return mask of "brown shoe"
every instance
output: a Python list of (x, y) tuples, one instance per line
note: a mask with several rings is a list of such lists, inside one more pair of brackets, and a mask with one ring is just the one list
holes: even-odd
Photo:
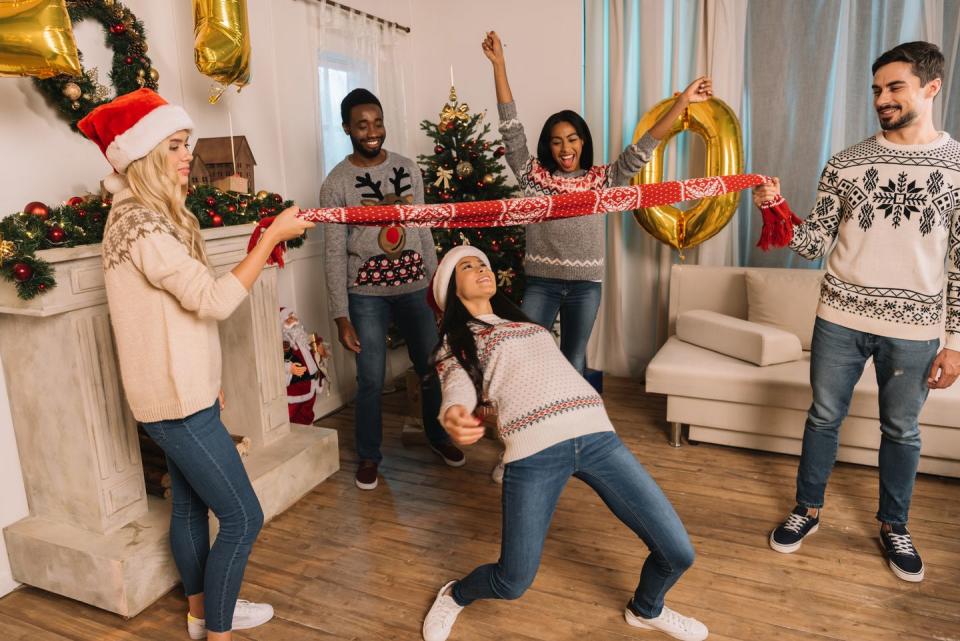
[(436, 453), (441, 456), (447, 465), (453, 467), (459, 467), (464, 465), (466, 461), (465, 454), (450, 442), (446, 442), (441, 444), (429, 444), (430, 448)]
[(366, 490), (372, 490), (376, 488), (378, 484), (378, 462), (371, 460), (361, 460), (356, 473), (355, 480), (356, 485), (359, 489)]

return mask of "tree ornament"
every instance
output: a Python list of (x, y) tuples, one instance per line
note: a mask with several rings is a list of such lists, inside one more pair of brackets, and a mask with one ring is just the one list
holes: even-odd
[(255, 195), (256, 200), (263, 200), (269, 196), (269, 192), (265, 191), (266, 190), (262, 190), (257, 192), (256, 197)]
[(23, 211), (28, 214), (39, 217), (44, 220), (50, 215), (50, 208), (41, 202), (34, 201), (29, 203), (24, 207)]
[(456, 166), (456, 171), (457, 175), (463, 178), (468, 177), (473, 174), (474, 170), (473, 165), (469, 162), (465, 160), (459, 162)]
[(516, 277), (516, 273), (511, 267), (506, 269), (498, 270), (497, 274), (498, 280), (498, 286), (503, 287), (511, 287), (513, 283), (513, 279)]
[(451, 189), (450, 181), (453, 177), (453, 172), (449, 169), (442, 167), (437, 169), (437, 178), (433, 185), (437, 187), (441, 187), (445, 190)]
[(76, 207), (84, 203), (84, 199), (78, 196), (74, 196), (68, 200), (66, 204), (72, 207)]
[(441, 145), (437, 144), (434, 148), (435, 155), (436, 154), (440, 154), (444, 152), (445, 148)]
[(84, 209), (79, 209), (77, 212), (77, 216), (81, 219), (85, 219), (87, 215), (87, 213)]
[(215, 213), (210, 216), (211, 220), (211, 224), (215, 227), (219, 227), (223, 226), (223, 218), (218, 214)]
[(491, 241), (490, 246), (492, 251), (495, 252), (499, 252), (501, 248), (500, 242), (495, 239)]
[(29, 264), (22, 262), (18, 262), (13, 265), (12, 269), (14, 280), (21, 283), (28, 281), (33, 275), (33, 269)]
[(69, 82), (64, 85), (62, 93), (69, 100), (73, 102), (77, 101), (81, 97), (82, 93), (80, 86), (73, 82)]
[(66, 236), (65, 232), (62, 228), (58, 226), (54, 226), (49, 229), (47, 233), (47, 239), (52, 243), (57, 244), (61, 243), (65, 240)]
[(506, 150), (504, 146), (499, 146), (494, 152), (494, 156), (497, 158), (501, 157), (506, 154)]

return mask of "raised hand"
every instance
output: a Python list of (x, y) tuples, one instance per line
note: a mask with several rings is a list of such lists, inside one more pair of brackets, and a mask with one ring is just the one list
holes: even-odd
[(492, 63), (501, 65), (505, 63), (503, 48), (499, 37), (495, 31), (489, 31), (486, 35), (482, 43), (482, 49), (484, 54)]
[(693, 81), (682, 93), (682, 98), (688, 103), (697, 103), (705, 101), (712, 97), (712, 79), (707, 76), (702, 76)]

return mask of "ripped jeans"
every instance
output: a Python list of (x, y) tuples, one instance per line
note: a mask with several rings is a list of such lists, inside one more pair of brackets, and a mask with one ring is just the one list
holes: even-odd
[(879, 391), (879, 408), (881, 439), (879, 454), (879, 472), (880, 484), (878, 521), (906, 525), (920, 453), (919, 415), (928, 394), (927, 379), (933, 361), (939, 350), (939, 340), (910, 340), (885, 337), (850, 329), (817, 317), (812, 342), (810, 377), (814, 400), (809, 410), (804, 431), (802, 453), (797, 475), (797, 504), (818, 509), (823, 506), (825, 489), (837, 455), (840, 424), (847, 415), (854, 388), (861, 376), (868, 358), (873, 357)]

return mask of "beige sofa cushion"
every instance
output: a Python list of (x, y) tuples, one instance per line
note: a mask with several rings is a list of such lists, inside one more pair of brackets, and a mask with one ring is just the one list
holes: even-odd
[(792, 333), (800, 339), (803, 350), (810, 350), (819, 298), (822, 272), (804, 269), (786, 270), (747, 270), (746, 277), (748, 312), (748, 321), (759, 323)]
[(707, 310), (692, 310), (680, 314), (677, 319), (676, 336), (683, 341), (761, 366), (798, 360), (802, 354), (801, 343), (797, 336), (784, 330)]

